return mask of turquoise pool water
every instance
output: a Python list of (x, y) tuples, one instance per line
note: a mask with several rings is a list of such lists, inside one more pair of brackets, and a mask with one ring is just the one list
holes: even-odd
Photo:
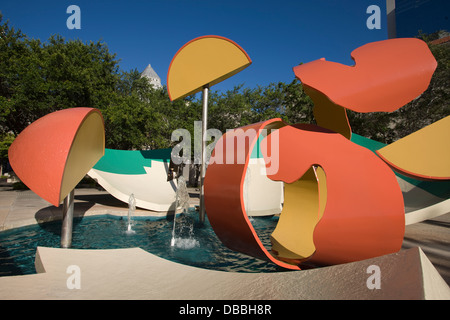
[[(172, 261), (196, 267), (233, 272), (267, 272), (284, 271), (272, 263), (257, 259), (231, 250), (225, 247), (215, 234), (207, 219), (203, 225), (198, 224), (198, 214), (194, 210), (176, 217), (175, 232), (176, 236), (175, 245), (171, 247), (173, 221), (165, 219), (150, 219), (134, 218), (132, 226), (132, 234), (127, 233), (127, 219), (108, 215), (74, 218), (72, 248), (79, 249), (107, 249), (139, 247), (153, 254)], [(18, 228), (0, 232), (0, 276), (31, 274), (35, 273), (34, 263), (37, 246), (54, 247), (60, 247), (61, 221), (46, 223)], [(265, 244), (269, 245), (269, 238), (277, 222), (277, 217), (262, 217), (260, 218), (251, 218), (252, 223), (260, 238)]]

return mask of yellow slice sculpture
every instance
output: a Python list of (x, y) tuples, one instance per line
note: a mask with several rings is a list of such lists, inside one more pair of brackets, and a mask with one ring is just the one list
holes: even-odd
[(192, 40), (183, 46), (175, 55), (169, 67), (167, 78), (167, 86), (169, 97), (171, 101), (191, 95), (198, 92), (206, 85), (211, 86), (220, 82), (236, 74), (249, 66), (252, 62), (247, 53), (237, 44), (231, 40), (218, 36), (204, 36)]
[(450, 116), (446, 117), (407, 136), (377, 151), (377, 154), (387, 163), (397, 171), (405, 175), (426, 180), (450, 180), (450, 147), (449, 143), (450, 133)]

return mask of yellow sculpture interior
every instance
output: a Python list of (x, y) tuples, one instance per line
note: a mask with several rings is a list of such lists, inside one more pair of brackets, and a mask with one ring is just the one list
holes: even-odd
[(311, 167), (300, 179), (292, 183), (285, 183), (284, 206), (276, 228), (271, 236), (272, 250), (280, 259), (288, 261), (296, 260), (300, 261), (306, 259), (315, 252), (313, 237), (314, 228), (322, 216), (326, 205), (327, 197), (326, 177), (325, 173), (321, 167)]

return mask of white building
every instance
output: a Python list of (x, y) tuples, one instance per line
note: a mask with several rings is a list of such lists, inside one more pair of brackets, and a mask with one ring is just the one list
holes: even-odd
[(141, 74), (141, 77), (146, 77), (149, 81), (149, 82), (155, 89), (159, 89), (162, 88), (161, 81), (160, 77), (157, 74), (153, 69), (150, 64), (149, 64)]

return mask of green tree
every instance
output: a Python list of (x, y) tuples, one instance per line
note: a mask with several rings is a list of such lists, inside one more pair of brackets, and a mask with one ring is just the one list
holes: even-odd
[(14, 135), (8, 133), (4, 134), (0, 134), (0, 176), (3, 175), (3, 171), (7, 163), (8, 157), (8, 150), (10, 146), (14, 140)]
[(314, 124), (315, 122), (312, 110), (313, 110), (313, 102), (311, 98), (305, 93), (302, 85), (298, 79), (294, 79), (291, 83), (283, 86), (285, 110), (284, 113), (289, 123), (293, 124), (298, 123), (303, 123)]
[[(15, 98), (18, 86), (20, 86), (21, 75), (25, 67), (26, 62), (29, 58), (30, 49), (25, 41), (26, 37), (20, 30), (16, 30), (10, 26), (8, 21), (2, 23), (2, 16), (0, 13), (0, 132), (3, 133), (10, 131), (17, 133), (13, 128), (17, 127), (16, 122), (21, 122), (22, 119), (17, 119), (16, 102)], [(18, 132), (22, 131), (18, 128)]]
[(312, 111), (313, 102), (305, 93), (300, 82), (296, 79), (288, 84), (283, 82), (273, 83), (266, 86), (259, 86), (253, 89), (243, 87), (243, 85), (236, 86), (232, 89), (220, 94), (214, 91), (211, 95), (209, 105), (209, 127), (215, 128), (225, 132), (226, 130), (273, 118), (280, 118), (290, 123), (314, 123)]
[(19, 31), (13, 30), (7, 22), (0, 24), (1, 37), (0, 42), (0, 132), (11, 132), (16, 135), (32, 122), (49, 113), (58, 110), (75, 107), (96, 107), (102, 109), (108, 102), (115, 91), (118, 78), (118, 63), (114, 54), (110, 54), (106, 45), (100, 42), (84, 43), (78, 40), (74, 41), (65, 41), (61, 36), (52, 36), (47, 42), (43, 43), (35, 39), (29, 39)]

